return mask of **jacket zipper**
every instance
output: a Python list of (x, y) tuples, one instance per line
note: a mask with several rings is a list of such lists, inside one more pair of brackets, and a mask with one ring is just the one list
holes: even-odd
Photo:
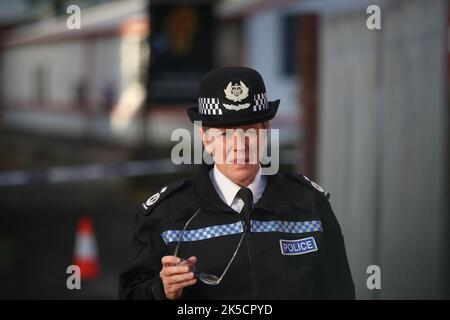
[(251, 280), (252, 286), (252, 290), (253, 298), (256, 299), (258, 294), (257, 289), (257, 283), (255, 270), (254, 265), (254, 255), (252, 243), (251, 238), (251, 232), (250, 225), (244, 222), (243, 223), (244, 229), (247, 247), (249, 261), (250, 269)]

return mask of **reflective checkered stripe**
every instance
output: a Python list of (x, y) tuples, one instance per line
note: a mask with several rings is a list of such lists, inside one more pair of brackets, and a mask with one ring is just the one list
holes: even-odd
[(255, 94), (254, 97), (255, 103), (253, 107), (253, 111), (258, 111), (265, 110), (269, 108), (267, 100), (267, 94), (265, 93), (258, 93), (260, 94)]
[(290, 221), (263, 221), (251, 220), (251, 232), (275, 232), (292, 233), (296, 233), (321, 232), (322, 228), (321, 221), (319, 220), (304, 221), (300, 222)]
[[(233, 224), (219, 225), (198, 229), (190, 230), (186, 230), (183, 235), (182, 242), (191, 241), (195, 241), (204, 240), (217, 237), (231, 235), (241, 233), (243, 232), (243, 228), (241, 222), (238, 222)], [(177, 241), (179, 240), (183, 230), (167, 230), (161, 234), (162, 237), (166, 244), (170, 242)]]
[(219, 99), (215, 98), (199, 98), (199, 113), (201, 114), (216, 115), (222, 115), (222, 111), (219, 107)]
[[(251, 232), (272, 232), (295, 233), (321, 232), (322, 228), (321, 221), (317, 220), (297, 222), (285, 221), (265, 221), (251, 220)], [(191, 230), (186, 230), (182, 238), (183, 242), (204, 240), (224, 236), (238, 234), (243, 232), (243, 227), (241, 222), (231, 224), (219, 225)], [(160, 234), (166, 244), (178, 241), (182, 233), (182, 230), (168, 230)]]

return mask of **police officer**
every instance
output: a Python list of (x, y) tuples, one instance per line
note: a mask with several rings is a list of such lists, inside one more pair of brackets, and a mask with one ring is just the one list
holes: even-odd
[[(185, 179), (168, 184), (146, 201), (137, 215), (131, 256), (128, 265), (120, 276), (119, 298), (126, 299), (354, 299), (354, 286), (347, 259), (341, 230), (329, 202), (329, 193), (305, 176), (280, 171), (273, 175), (264, 175), (259, 163), (261, 150), (257, 151), (257, 162), (250, 162), (250, 147), (261, 140), (260, 129), (267, 129), (278, 108), (280, 100), (268, 101), (262, 77), (253, 69), (241, 67), (226, 67), (213, 70), (204, 76), (200, 83), (199, 107), (187, 109), (191, 121), (202, 120), (200, 132), (205, 150), (211, 154), (215, 162), (213, 166), (201, 165), (197, 175), (192, 179)], [(250, 129), (257, 134), (247, 137), (239, 133)]]

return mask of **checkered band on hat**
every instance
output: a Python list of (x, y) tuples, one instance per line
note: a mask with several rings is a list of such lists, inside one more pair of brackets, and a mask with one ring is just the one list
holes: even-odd
[(304, 221), (300, 222), (286, 221), (263, 221), (251, 220), (251, 232), (272, 232), (295, 233), (322, 232), (322, 228), (321, 221), (319, 220)]
[(254, 97), (255, 103), (253, 107), (253, 111), (259, 111), (268, 109), (269, 107), (267, 99), (267, 94), (265, 93), (258, 93), (260, 94), (255, 94)]
[(222, 111), (219, 107), (219, 99), (215, 98), (199, 98), (199, 113), (201, 114), (214, 115), (222, 115)]

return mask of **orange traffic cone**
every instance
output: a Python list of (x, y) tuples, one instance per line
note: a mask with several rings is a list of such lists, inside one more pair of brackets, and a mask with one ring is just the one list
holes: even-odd
[(76, 235), (75, 248), (74, 261), (75, 265), (79, 266), (81, 273), (81, 280), (90, 280), (94, 279), (100, 275), (100, 269), (98, 261), (97, 246), (96, 241), (93, 230), (92, 222), (89, 217), (83, 217), (79, 220)]

